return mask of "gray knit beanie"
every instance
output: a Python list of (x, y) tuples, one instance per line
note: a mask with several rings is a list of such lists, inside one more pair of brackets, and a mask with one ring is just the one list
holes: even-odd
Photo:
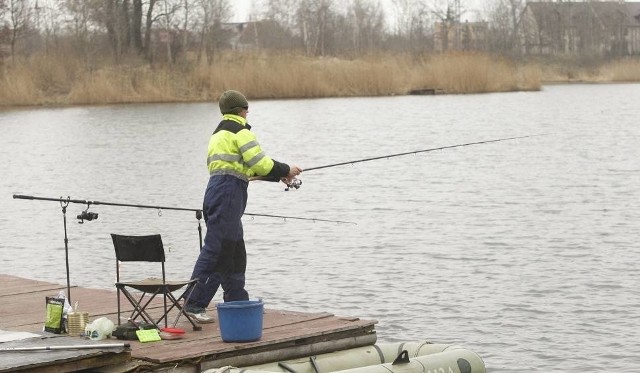
[(222, 114), (237, 114), (244, 108), (248, 107), (248, 102), (245, 96), (241, 93), (237, 91), (233, 90), (224, 91), (219, 99), (219, 104), (220, 110)]

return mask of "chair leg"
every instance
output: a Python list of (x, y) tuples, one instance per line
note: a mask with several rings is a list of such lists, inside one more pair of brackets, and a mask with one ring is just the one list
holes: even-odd
[[(180, 317), (184, 315), (191, 324), (194, 331), (199, 331), (203, 328), (185, 311), (184, 306), (179, 303), (184, 300), (186, 305), (194, 289), (195, 283), (187, 286), (184, 292), (177, 298), (166, 287), (158, 290), (154, 293), (144, 293), (139, 297), (134, 296), (131, 292), (124, 287), (118, 288), (133, 307), (130, 317), (131, 321), (139, 317), (148, 323), (152, 324), (159, 329), (159, 325), (164, 321), (165, 326), (168, 326), (168, 313), (175, 308), (178, 310), (178, 314), (174, 322), (173, 326), (177, 325)], [(146, 310), (156, 296), (162, 293), (163, 295), (165, 304), (163, 314), (159, 319), (155, 320)], [(119, 316), (121, 311), (120, 306), (120, 299), (118, 298), (118, 310)], [(168, 306), (167, 299), (170, 301), (170, 306)], [(146, 299), (147, 294), (151, 295)], [(120, 315), (117, 320), (120, 322)]]
[(192, 325), (194, 331), (197, 331), (202, 330), (202, 327), (193, 320), (191, 316), (187, 314), (184, 310), (184, 308), (179, 302), (182, 297), (176, 299), (172, 294), (168, 296), (170, 297), (168, 298), (172, 299), (173, 304), (170, 308), (176, 308), (180, 311), (179, 312), (174, 322), (174, 325), (176, 325), (179, 319), (182, 315), (184, 315)]
[[(174, 322), (173, 326), (177, 325), (179, 318), (184, 315), (192, 325), (194, 331), (199, 331), (203, 328), (189, 316), (185, 311), (183, 305), (180, 304), (180, 301), (184, 299), (185, 304), (188, 303), (189, 298), (193, 290), (195, 282), (187, 287), (183, 293), (177, 298), (170, 292), (167, 291), (167, 296), (171, 301), (171, 306), (163, 317), (158, 320), (159, 324), (162, 320), (168, 318), (168, 311), (172, 310), (173, 308), (177, 308), (179, 312)], [(185, 300), (185, 295), (189, 294)]]
[(141, 304), (147, 293), (143, 293), (141, 297), (137, 299), (127, 290), (124, 288), (122, 288), (122, 292), (129, 301), (134, 308), (131, 315), (131, 320), (135, 320), (139, 315), (145, 322), (153, 324), (157, 328), (158, 326), (151, 317), (146, 310), (147, 305), (148, 306), (158, 293), (150, 293), (151, 295), (145, 304)]
[(117, 287), (117, 313), (118, 321), (117, 325), (120, 326), (121, 324), (121, 309), (120, 296), (121, 290), (119, 286), (115, 286)]

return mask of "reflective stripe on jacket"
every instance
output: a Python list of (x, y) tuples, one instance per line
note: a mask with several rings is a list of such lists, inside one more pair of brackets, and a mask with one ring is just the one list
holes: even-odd
[(212, 135), (209, 141), (207, 163), (210, 175), (221, 174), (230, 174), (245, 180), (253, 176), (267, 176), (272, 170), (276, 162), (266, 155), (262, 150), (255, 136), (250, 130), (250, 126), (243, 117), (231, 114), (225, 114), (222, 120)]

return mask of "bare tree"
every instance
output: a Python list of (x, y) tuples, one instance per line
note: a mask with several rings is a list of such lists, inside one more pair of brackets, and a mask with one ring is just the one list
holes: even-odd
[(132, 7), (132, 13), (130, 27), (130, 37), (132, 46), (138, 54), (144, 54), (145, 51), (142, 36), (142, 29), (143, 7), (142, 0), (133, 0)]
[(61, 40), (61, 8), (48, 6), (49, 4), (36, 1), (33, 9), (35, 21), (35, 30), (31, 34), (32, 48), (41, 49), (42, 42), (44, 42), (44, 50), (46, 54), (50, 53), (52, 49), (57, 51)]
[(152, 28), (154, 24), (162, 15), (155, 15), (155, 7), (158, 0), (148, 0), (145, 12), (145, 2), (142, 0), (99, 0), (96, 6), (99, 10), (98, 17), (101, 23), (105, 25), (116, 61), (118, 61), (123, 54), (129, 52), (131, 48), (138, 54), (143, 54), (148, 61), (152, 61), (153, 57), (151, 45)]
[(8, 8), (10, 27), (10, 50), (12, 61), (15, 62), (16, 48), (18, 41), (25, 36), (30, 25), (31, 21), (32, 11), (31, 13), (32, 8), (30, 2), (26, 0), (9, 0)]
[(520, 53), (519, 27), (524, 9), (526, 5), (526, 0), (494, 0), (488, 4), (486, 11), (491, 24), (491, 35), (490, 39), (491, 49), (503, 53)]
[(124, 10), (128, 8), (125, 4), (128, 0), (106, 0), (106, 2), (102, 19), (106, 27), (112, 50), (116, 62), (119, 61), (126, 48), (127, 42), (127, 32), (125, 25), (128, 21), (125, 22), (124, 17), (128, 16)]
[(447, 6), (446, 10), (444, 11), (437, 9), (432, 11), (432, 12), (438, 20), (436, 31), (437, 41), (438, 45), (436, 47), (437, 50), (446, 51), (451, 47), (458, 49), (458, 37), (457, 32), (459, 24), (455, 12), (451, 6)]
[(512, 26), (510, 31), (511, 31), (512, 48), (515, 50), (519, 50), (518, 41), (518, 25), (523, 11), (526, 4), (526, 0), (508, 0), (508, 7), (510, 11), (511, 23)]
[(500, 53), (510, 52), (511, 48), (511, 40), (510, 36), (511, 32), (511, 18), (509, 9), (504, 4), (504, 0), (493, 0), (485, 5), (485, 13), (487, 14), (490, 25), (489, 36), (487, 41), (488, 43), (489, 50)]
[(213, 63), (214, 56), (226, 38), (227, 33), (223, 28), (223, 22), (227, 20), (231, 15), (231, 8), (228, 0), (198, 0), (198, 4), (201, 18), (200, 23), (199, 37), (198, 60), (200, 61), (203, 56), (203, 51), (207, 64)]
[(266, 17), (270, 20), (277, 22), (283, 29), (293, 30), (296, 26), (296, 20), (295, 16), (298, 12), (300, 5), (300, 0), (267, 0), (267, 9)]
[(297, 21), (303, 40), (307, 55), (318, 55), (323, 56), (326, 54), (329, 40), (332, 30), (331, 25), (335, 18), (335, 13), (333, 9), (333, 2), (330, 0), (302, 0), (297, 11)]
[(397, 36), (405, 36), (409, 34), (410, 23), (411, 21), (411, 16), (415, 2), (416, 1), (410, 0), (392, 0), (393, 5), (394, 9), (395, 21), (395, 32)]
[(429, 29), (432, 23), (432, 16), (436, 7), (433, 3), (431, 9), (426, 1), (412, 0), (392, 0), (395, 15), (394, 48), (398, 48), (410, 51), (422, 51), (430, 46), (429, 37)]
[(300, 1), (296, 0), (266, 0), (266, 10), (263, 17), (265, 20), (259, 23), (260, 32), (259, 39), (259, 45), (262, 47), (282, 50), (299, 49), (303, 45), (301, 32), (298, 28), (296, 15), (299, 14)]
[(181, 7), (180, 0), (175, 0), (179, 2), (176, 2), (169, 0), (162, 0), (162, 13), (157, 16), (157, 18), (162, 19), (164, 31), (163, 35), (163, 39), (161, 41), (164, 45), (166, 53), (166, 59), (169, 64), (173, 63), (174, 61), (172, 49), (172, 44), (174, 40), (173, 33), (173, 26), (174, 18), (177, 12)]
[(351, 42), (354, 53), (359, 54), (365, 51), (370, 51), (380, 44), (383, 38), (385, 26), (385, 17), (379, 2), (371, 3), (370, 1), (358, 0), (354, 0), (349, 9), (349, 18), (352, 22), (352, 35)]
[[(8, 8), (7, 0), (0, 0), (0, 67), (4, 67), (4, 60), (9, 53), (3, 47), (5, 43), (8, 43), (10, 32), (9, 26), (3, 24), (3, 21)], [(0, 69), (0, 73), (4, 75), (4, 68)]]
[(151, 45), (151, 39), (152, 29), (153, 23), (157, 20), (154, 16), (154, 7), (158, 0), (149, 0), (148, 6), (145, 18), (144, 49), (145, 56), (147, 60), (151, 62), (153, 61), (153, 57)]
[[(183, 24), (181, 30), (181, 36), (182, 36), (180, 40), (182, 48), (188, 48), (189, 42), (189, 29), (191, 20), (190, 15), (191, 17), (191, 13), (192, 6), (191, 8), (192, 1), (188, 0), (183, 0), (183, 5), (182, 5), (184, 12), (183, 20)], [(186, 58), (186, 52), (185, 54)]]
[(71, 16), (68, 22), (70, 31), (77, 48), (87, 63), (88, 55), (90, 28), (92, 17), (92, 10), (91, 3), (86, 1), (72, 0), (67, 0), (63, 5), (63, 10)]
[(0, 20), (4, 19), (5, 14), (7, 10), (8, 5), (7, 4), (7, 0), (0, 0)]

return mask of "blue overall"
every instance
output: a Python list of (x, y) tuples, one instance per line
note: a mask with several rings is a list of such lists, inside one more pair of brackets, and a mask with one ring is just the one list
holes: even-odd
[(187, 311), (194, 312), (202, 312), (207, 308), (221, 284), (224, 293), (223, 298), (225, 302), (243, 300), (248, 300), (248, 294), (245, 289), (246, 253), (241, 218), (246, 207), (248, 182), (231, 175), (214, 175), (210, 177), (206, 190), (203, 205), (203, 215), (207, 230), (204, 240), (204, 244), (195, 265), (191, 278), (198, 280), (186, 306)]

